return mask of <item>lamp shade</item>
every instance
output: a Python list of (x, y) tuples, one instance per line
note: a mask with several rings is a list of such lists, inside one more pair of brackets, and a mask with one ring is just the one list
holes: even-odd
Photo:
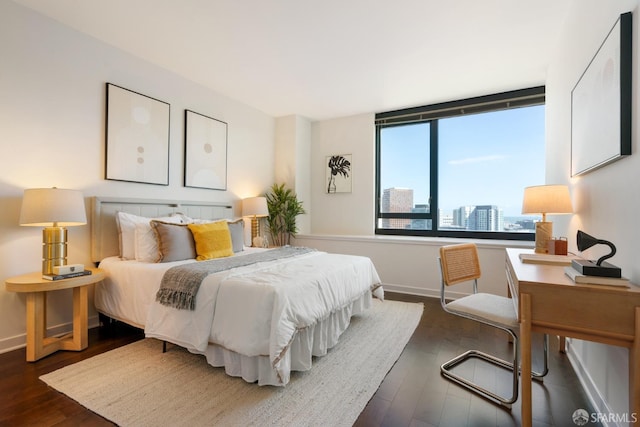
[(24, 191), (19, 223), (23, 226), (57, 227), (61, 227), (83, 225), (87, 223), (83, 194), (78, 190), (60, 189), (55, 188), (48, 188), (28, 189)]
[(269, 215), (266, 197), (251, 197), (243, 199), (242, 210), (242, 215), (246, 216), (265, 217)]
[(533, 186), (525, 188), (522, 209), (522, 214), (541, 214), (544, 216), (547, 214), (568, 214), (573, 213), (573, 210), (570, 196), (568, 186), (564, 185), (543, 185), (539, 186)]

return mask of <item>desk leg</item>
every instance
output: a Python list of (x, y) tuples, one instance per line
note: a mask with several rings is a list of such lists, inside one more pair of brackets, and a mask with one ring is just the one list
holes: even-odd
[(640, 426), (640, 307), (635, 307), (635, 332), (634, 341), (629, 351), (629, 409), (631, 420), (635, 415), (635, 421), (633, 425)]
[(531, 372), (532, 368), (531, 351), (531, 298), (529, 294), (520, 294), (520, 328), (521, 374), (520, 378), (521, 382), (521, 421), (523, 427), (531, 427), (532, 423), (532, 395)]
[(562, 336), (559, 336), (559, 352), (562, 353), (566, 353), (566, 337)]

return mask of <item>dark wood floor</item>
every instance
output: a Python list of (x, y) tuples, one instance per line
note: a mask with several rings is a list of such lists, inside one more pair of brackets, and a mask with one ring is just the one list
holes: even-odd
[[(356, 422), (356, 426), (475, 426), (520, 426), (520, 405), (518, 400), (510, 412), (495, 405), (442, 378), (439, 372), (439, 364), (470, 348), (492, 351), (508, 359), (511, 350), (505, 336), (488, 327), (443, 312), (437, 299), (387, 293), (388, 299), (425, 303), (425, 310), (420, 323), (403, 353)], [(40, 382), (39, 376), (65, 366), (143, 338), (141, 331), (118, 323), (114, 331), (108, 333), (99, 329), (91, 329), (89, 335), (89, 348), (81, 352), (58, 352), (34, 363), (25, 362), (25, 349), (0, 354), (0, 426), (104, 426), (113, 424)], [(558, 353), (556, 340), (551, 339), (550, 371), (543, 384), (533, 383), (534, 426), (575, 426), (571, 418), (576, 409), (582, 408), (591, 413), (592, 409), (565, 355)], [(477, 362), (471, 364), (458, 368), (487, 382), (487, 386), (503, 392), (510, 392), (500, 384), (509, 384), (509, 375)]]
[[(508, 360), (512, 357), (512, 348), (505, 333), (484, 325), (446, 313), (442, 310), (438, 299), (387, 293), (389, 299), (425, 303), (425, 309), (421, 321), (401, 356), (387, 376), (357, 421), (356, 426), (409, 426), (413, 427), (436, 426), (472, 427), (499, 426), (521, 426), (520, 399), (514, 403), (511, 411), (501, 408), (440, 376), (440, 364), (469, 349), (476, 349), (488, 352)], [(560, 426), (575, 427), (572, 417), (574, 410), (582, 408), (592, 414), (593, 410), (566, 355), (559, 352), (557, 338), (550, 337), (549, 372), (542, 383), (533, 381), (533, 426)], [(460, 374), (467, 375), (498, 394), (509, 396), (511, 392), (511, 377), (509, 373), (482, 362), (470, 361), (456, 368)], [(534, 370), (541, 366), (542, 348), (533, 355)], [(542, 336), (534, 335), (535, 344), (542, 346)]]

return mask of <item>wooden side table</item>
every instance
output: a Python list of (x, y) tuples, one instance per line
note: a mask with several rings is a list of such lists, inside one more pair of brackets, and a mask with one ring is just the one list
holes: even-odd
[[(43, 279), (40, 271), (10, 278), (5, 280), (5, 286), (7, 291), (27, 293), (26, 304), (26, 326), (27, 330), (26, 351), (26, 361), (36, 361), (58, 350), (68, 350), (77, 351), (84, 350), (88, 345), (88, 285), (101, 281), (104, 277), (103, 271), (95, 268), (90, 268), (92, 275), (54, 281)], [(46, 292), (73, 288), (73, 332), (60, 337), (46, 337)]]

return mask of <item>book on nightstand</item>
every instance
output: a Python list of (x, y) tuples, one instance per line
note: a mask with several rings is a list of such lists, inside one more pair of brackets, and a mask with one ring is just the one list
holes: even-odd
[(584, 284), (605, 285), (610, 286), (629, 287), (629, 280), (625, 278), (616, 278), (596, 276), (592, 276), (584, 275), (579, 272), (572, 267), (565, 267), (565, 274), (569, 277), (576, 283)]
[(55, 281), (56, 280), (60, 280), (90, 275), (92, 274), (91, 270), (84, 270), (82, 271), (76, 272), (60, 275), (42, 275), (43, 279)]

